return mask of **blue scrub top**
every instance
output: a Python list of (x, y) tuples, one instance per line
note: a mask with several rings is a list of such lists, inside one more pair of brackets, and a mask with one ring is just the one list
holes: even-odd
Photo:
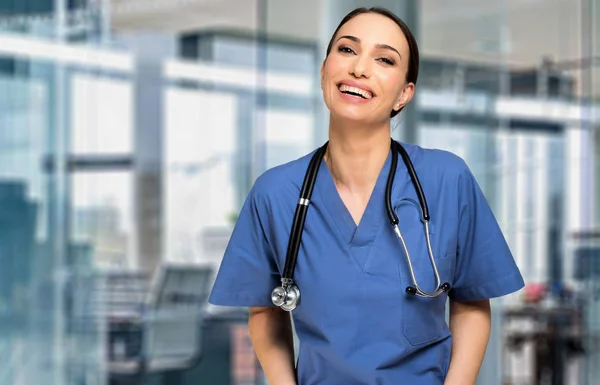
[[(434, 299), (407, 295), (405, 289), (412, 282), (401, 244), (388, 220), (385, 203), (385, 187), (391, 160), (390, 152), (358, 227), (338, 194), (326, 162), (322, 161), (308, 212), (294, 276), (301, 293), (301, 302), (292, 314), (299, 342), (298, 379), (300, 385), (352, 385), (443, 384), (450, 361), (451, 337), (445, 318), (445, 306), (448, 298), (458, 301), (482, 300), (505, 295), (522, 289), (524, 282), (493, 214), (470, 170), (462, 159), (446, 151), (425, 149), (418, 146), (403, 143), (413, 163), (423, 188), (429, 206), (431, 243), (442, 282), (450, 282), (452, 289)], [(272, 306), (271, 291), (279, 284), (285, 261), (288, 239), (303, 179), (313, 152), (299, 159), (268, 170), (257, 179), (243, 206), (216, 278), (209, 302), (216, 305), (259, 307)], [(428, 255), (418, 197), (400, 156), (392, 192), (392, 200), (412, 261), (418, 283), (422, 289), (430, 292), (435, 289), (435, 279)]]

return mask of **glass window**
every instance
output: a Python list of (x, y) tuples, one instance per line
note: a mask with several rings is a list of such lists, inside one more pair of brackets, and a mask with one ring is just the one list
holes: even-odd
[(132, 200), (133, 199), (132, 178), (131, 172), (104, 172), (100, 173), (76, 173), (72, 174), (71, 242), (80, 248), (76, 250), (90, 250), (89, 254), (74, 251), (69, 257), (75, 260), (68, 261), (74, 266), (94, 266), (102, 268), (126, 268), (134, 266), (135, 261), (134, 228)]
[[(0, 162), (0, 267), (0, 362), (0, 383), (39, 383), (52, 376), (59, 365), (42, 359), (61, 349), (61, 345), (53, 346), (53, 331), (56, 325), (58, 281), (55, 276), (59, 270), (54, 264), (56, 253), (63, 245), (62, 239), (53, 236), (58, 228), (65, 228), (55, 222), (57, 207), (65, 198), (57, 194), (57, 175), (44, 168), (45, 155), (54, 151), (57, 141), (51, 129), (53, 124), (48, 114), (55, 105), (53, 87), (44, 77), (32, 78), (22, 74), (7, 75), (0, 76)], [(33, 68), (36, 63), (8, 57), (17, 68)]]
[(71, 103), (70, 107), (72, 130), (72, 152), (76, 154), (97, 154), (130, 153), (133, 149), (132, 141), (135, 107), (133, 100), (133, 88), (130, 82), (114, 78), (76, 73), (71, 76)]
[(164, 169), (165, 203), (166, 254), (165, 258), (179, 260), (196, 260), (207, 257), (201, 253), (204, 234), (215, 228), (226, 228), (232, 224), (232, 219), (238, 209), (236, 199), (235, 166), (238, 130), (237, 103), (235, 95), (208, 91), (186, 90), (174, 87), (167, 89), (165, 103), (166, 116), (164, 130)]
[(266, 168), (268, 169), (296, 159), (309, 153), (313, 148), (313, 117), (308, 113), (303, 113), (294, 111), (276, 110), (261, 110), (258, 115), (258, 124), (265, 127), (266, 157)]

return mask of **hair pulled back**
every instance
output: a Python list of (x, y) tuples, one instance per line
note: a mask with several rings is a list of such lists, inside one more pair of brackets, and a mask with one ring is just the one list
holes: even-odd
[[(408, 68), (405, 79), (408, 82), (416, 85), (419, 71), (419, 52), (417, 43), (415, 38), (411, 31), (404, 21), (392, 12), (382, 7), (374, 7), (368, 8), (364, 7), (360, 7), (347, 14), (341, 21), (334, 32), (328, 45), (326, 53), (326, 58), (330, 53), (334, 40), (340, 28), (349, 21), (358, 15), (370, 13), (375, 13), (387, 17), (396, 23), (402, 31), (408, 43), (409, 51), (409, 59)], [(396, 116), (403, 108), (397, 111), (393, 110), (391, 112), (391, 117)]]

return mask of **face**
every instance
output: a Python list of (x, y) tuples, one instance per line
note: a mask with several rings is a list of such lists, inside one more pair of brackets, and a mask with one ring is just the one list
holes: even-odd
[(359, 121), (379, 123), (389, 121), (392, 110), (398, 110), (410, 101), (414, 92), (414, 84), (405, 81), (409, 60), (409, 50), (408, 43), (401, 29), (393, 20), (375, 13), (368, 13), (356, 16), (341, 27), (334, 38), (331, 50), (321, 69), (321, 78), (324, 100), (333, 116)]

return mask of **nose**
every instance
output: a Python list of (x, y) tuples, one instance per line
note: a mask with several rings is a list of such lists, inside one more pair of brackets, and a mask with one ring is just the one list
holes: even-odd
[(371, 71), (370, 62), (365, 55), (356, 55), (355, 60), (352, 61), (349, 72), (353, 75), (358, 78), (364, 77), (369, 78), (371, 74), (370, 73)]

